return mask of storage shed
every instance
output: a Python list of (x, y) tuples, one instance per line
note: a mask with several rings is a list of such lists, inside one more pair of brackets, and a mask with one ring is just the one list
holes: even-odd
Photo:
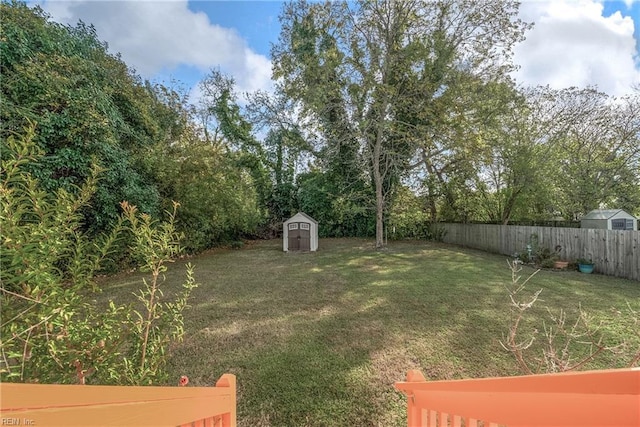
[(298, 213), (283, 223), (283, 249), (285, 252), (292, 251), (317, 251), (318, 245), (318, 223), (314, 219), (302, 212)]
[(637, 218), (621, 209), (616, 209), (602, 210), (600, 209), (591, 211), (581, 219), (581, 228), (591, 228), (617, 230), (638, 230)]

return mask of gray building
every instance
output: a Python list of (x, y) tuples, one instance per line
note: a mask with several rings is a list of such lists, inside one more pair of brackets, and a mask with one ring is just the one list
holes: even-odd
[(590, 228), (616, 230), (638, 230), (638, 219), (632, 215), (621, 209), (599, 209), (591, 211), (581, 219), (581, 228)]

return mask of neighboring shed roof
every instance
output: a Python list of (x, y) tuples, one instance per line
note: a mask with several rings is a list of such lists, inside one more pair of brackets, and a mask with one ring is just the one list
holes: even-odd
[(597, 210), (593, 210), (580, 219), (586, 220), (584, 219), (600, 219), (602, 220), (609, 219), (620, 213), (623, 213), (632, 218), (634, 217), (625, 211), (621, 209), (599, 209)]
[(293, 216), (286, 221), (285, 222), (285, 223), (292, 222), (293, 219), (299, 216), (301, 216), (317, 225), (318, 225), (318, 222), (314, 219), (308, 215), (302, 212), (299, 212)]

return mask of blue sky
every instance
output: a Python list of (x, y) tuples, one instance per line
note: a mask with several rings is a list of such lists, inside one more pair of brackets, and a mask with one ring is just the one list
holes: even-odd
[[(636, 51), (638, 56), (640, 56), (640, 1), (635, 1), (627, 4), (623, 1), (608, 1), (603, 3), (603, 11), (602, 15), (605, 17), (609, 17), (615, 13), (618, 12), (625, 16), (630, 18), (634, 21), (635, 25), (634, 37), (636, 44)], [(640, 58), (638, 58), (639, 62)]]
[[(128, 0), (38, 0), (57, 22), (74, 23), (81, 19), (85, 22), (94, 24), (101, 39), (108, 42), (112, 51), (121, 53), (124, 60), (145, 78), (158, 81), (179, 80), (191, 91), (194, 98), (199, 96), (197, 83), (213, 67), (235, 76), (239, 92), (271, 88), (269, 51), (271, 43), (277, 41), (280, 28), (278, 20), (282, 1), (246, 1)], [(547, 84), (555, 88), (595, 85), (609, 94), (619, 96), (629, 92), (634, 84), (640, 86), (640, 1), (558, 0), (522, 1), (520, 17), (537, 24), (527, 35), (527, 40), (516, 48), (515, 60), (521, 68), (513, 77), (524, 85)]]
[[(606, 17), (610, 16), (616, 12), (619, 11), (622, 15), (631, 17), (636, 23), (640, 20), (640, 2), (638, 1), (627, 3), (623, 1), (607, 1), (603, 3), (603, 11), (602, 15)], [(636, 41), (640, 40), (640, 32), (636, 31), (635, 35)], [(638, 30), (638, 27), (635, 28)]]
[(189, 9), (195, 12), (205, 12), (212, 21), (224, 27), (233, 28), (244, 37), (248, 44), (259, 54), (269, 56), (271, 42), (276, 42), (280, 31), (278, 17), (283, 3), (279, 1), (252, 1), (237, 0), (233, 1), (190, 1), (188, 5)]

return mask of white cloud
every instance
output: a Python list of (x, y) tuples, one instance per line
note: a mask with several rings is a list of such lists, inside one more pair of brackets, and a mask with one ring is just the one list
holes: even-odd
[(218, 67), (235, 78), (239, 92), (271, 88), (271, 63), (267, 58), (252, 51), (242, 37), (234, 30), (213, 24), (205, 13), (188, 10), (187, 0), (163, 1), (82, 1), (47, 1), (41, 6), (58, 22), (74, 24), (80, 20), (94, 25), (101, 40), (107, 41), (111, 52), (120, 52), (124, 61), (145, 78), (152, 78), (159, 72), (170, 72), (180, 66), (194, 67), (203, 73)]
[(527, 40), (515, 49), (515, 60), (522, 68), (515, 73), (516, 80), (521, 83), (534, 85), (541, 84), (555, 88), (596, 86), (601, 90), (611, 95), (621, 95), (629, 92), (634, 84), (640, 84), (640, 73), (634, 33), (634, 21), (629, 17), (624, 17), (618, 12), (608, 17), (602, 17), (603, 6), (600, 2), (589, 0), (574, 1), (566, 0), (555, 0), (540, 2), (524, 2), (521, 6), (521, 17), (529, 22), (534, 21), (536, 26), (527, 33)]

